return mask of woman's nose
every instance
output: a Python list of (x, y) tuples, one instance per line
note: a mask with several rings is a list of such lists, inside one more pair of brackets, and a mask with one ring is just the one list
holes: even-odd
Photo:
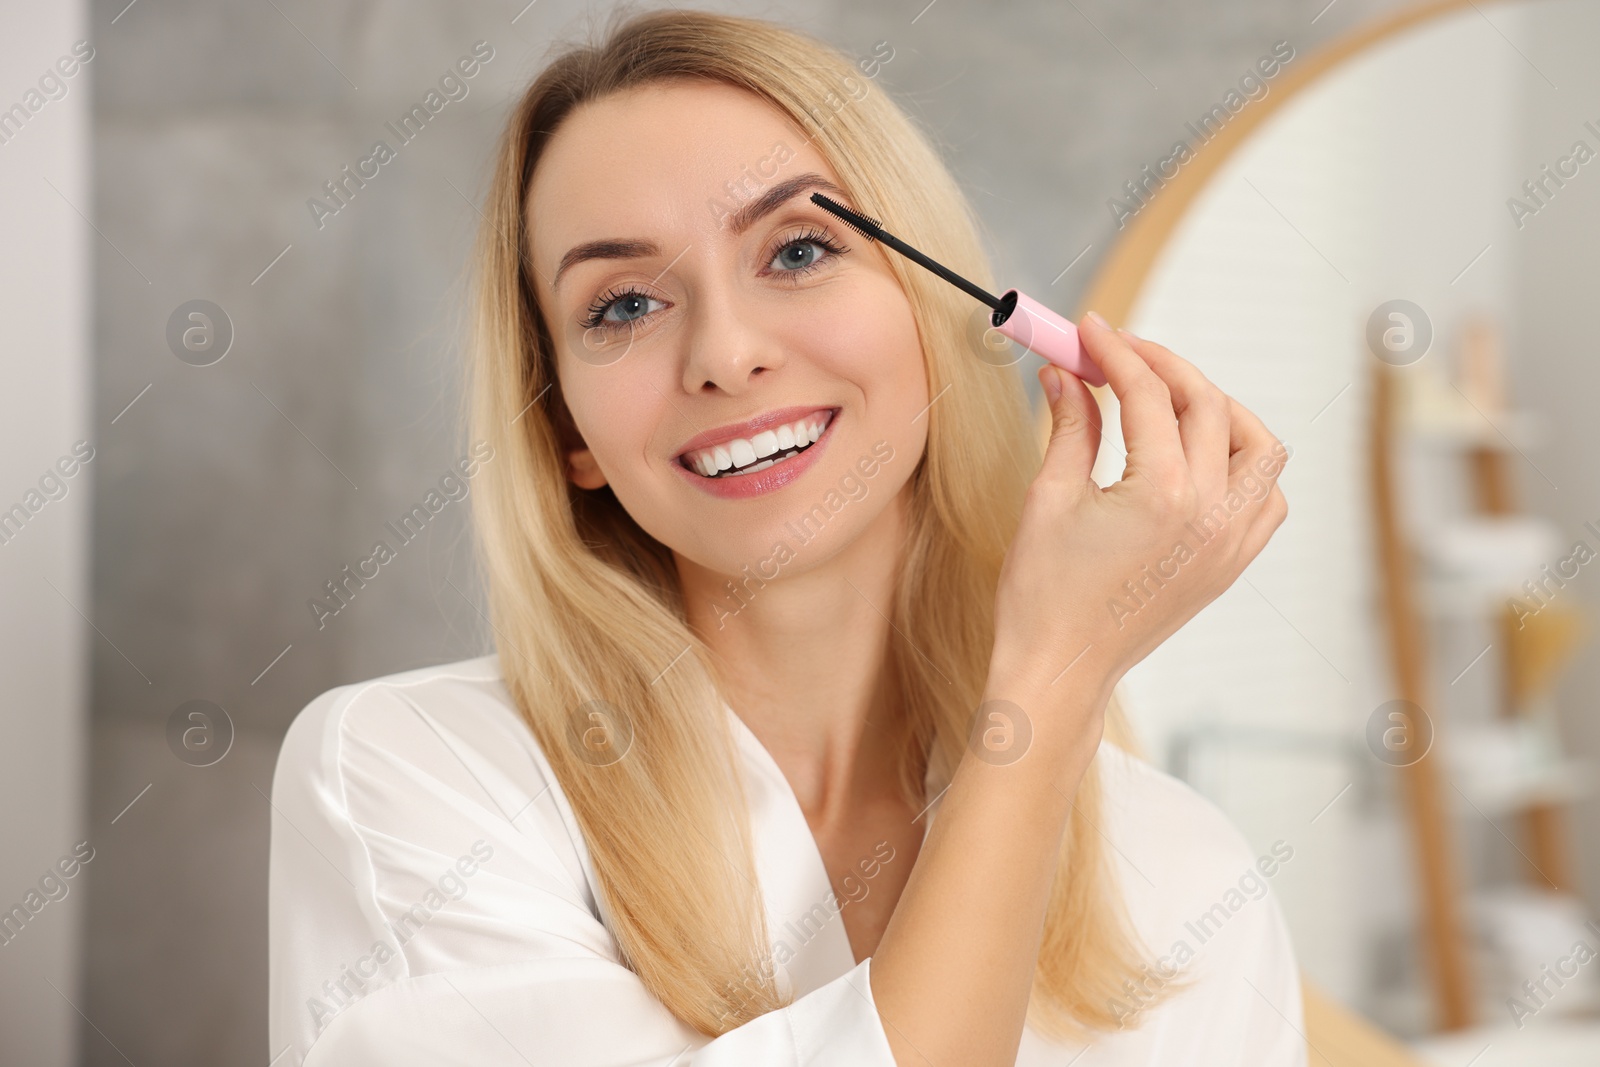
[(784, 362), (781, 343), (761, 322), (758, 309), (729, 292), (702, 295), (690, 312), (683, 383), (686, 393), (721, 391), (730, 395), (742, 394), (756, 375), (778, 369)]

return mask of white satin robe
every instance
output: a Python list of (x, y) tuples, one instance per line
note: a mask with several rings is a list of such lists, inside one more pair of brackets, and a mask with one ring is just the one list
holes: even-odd
[[(272, 1067), (703, 1067), (896, 1066), (871, 996), (869, 959), (855, 960), (819, 853), (797, 801), (771, 756), (731, 709), (726, 709), (745, 761), (758, 873), (771, 933), (795, 953), (778, 975), (794, 1002), (712, 1040), (682, 1024), (623, 966), (575, 818), (540, 749), (509, 700), (493, 655), (335, 688), (314, 700), (296, 717), (283, 744), (273, 783), (269, 907), (269, 1036)], [(1024, 1033), (1017, 1067), (1266, 1067), (1301, 1067), (1306, 1061), (1297, 967), (1281, 912), (1241, 835), (1193, 790), (1106, 743), (1098, 752), (1106, 793), (1102, 826), (1132, 919), (1157, 973), (1172, 974), (1180, 941), (1194, 953), (1179, 972), (1191, 987), (1156, 1008), (1143, 1026), (1102, 1037), (1088, 1048), (1051, 1043), (1030, 1029)]]

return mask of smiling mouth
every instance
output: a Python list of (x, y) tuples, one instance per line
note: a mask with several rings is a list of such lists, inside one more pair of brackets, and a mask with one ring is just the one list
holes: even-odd
[(826, 431), (837, 413), (838, 408), (826, 410), (750, 438), (737, 438), (706, 449), (692, 450), (679, 457), (678, 462), (688, 470), (710, 480), (747, 475), (784, 463), (812, 447)]

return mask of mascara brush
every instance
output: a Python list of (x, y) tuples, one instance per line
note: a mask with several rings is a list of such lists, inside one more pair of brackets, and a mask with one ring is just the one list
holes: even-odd
[(1090, 385), (1103, 386), (1108, 381), (1100, 369), (1083, 350), (1076, 325), (1018, 290), (1012, 288), (998, 298), (890, 234), (876, 221), (841, 205), (820, 193), (812, 193), (811, 201), (839, 218), (869, 240), (881, 242), (979, 300), (992, 309), (990, 323), (998, 332), (1036, 354), (1072, 373)]

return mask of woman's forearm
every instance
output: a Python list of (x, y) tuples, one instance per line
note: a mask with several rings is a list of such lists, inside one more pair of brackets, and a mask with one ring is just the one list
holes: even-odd
[(1014, 1064), (1022, 1033), (1051, 890), (1077, 787), (1098, 746), (1108, 687), (1041, 684), (1021, 673), (991, 671), (984, 701), (1004, 700), (1024, 710), (1031, 735), (1021, 759), (986, 758), (971, 745), (955, 774), (876, 952), (870, 972), (873, 995), (898, 1067), (959, 1064), (968, 1067)]

